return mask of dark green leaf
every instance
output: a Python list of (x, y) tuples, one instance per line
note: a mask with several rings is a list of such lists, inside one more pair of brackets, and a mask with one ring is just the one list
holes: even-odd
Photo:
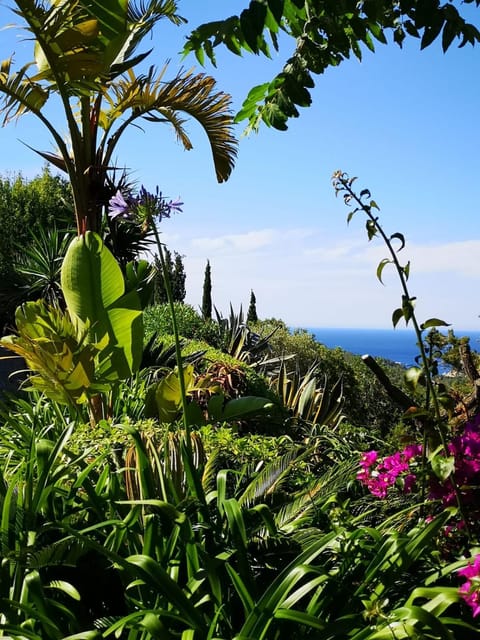
[(366, 223), (366, 227), (368, 239), (369, 241), (374, 237), (376, 236), (377, 232), (377, 228), (376, 221), (374, 220), (368, 219)]
[(398, 308), (393, 312), (392, 317), (392, 321), (394, 329), (395, 328), (400, 320), (403, 316), (403, 309), (399, 308)]
[(444, 17), (438, 16), (433, 24), (431, 24), (425, 28), (421, 41), (421, 49), (423, 49), (430, 45), (438, 36), (443, 26), (444, 22)]
[(405, 239), (403, 234), (397, 232), (397, 233), (392, 234), (390, 237), (390, 241), (396, 239), (400, 240), (400, 246), (397, 250), (397, 252), (400, 252), (405, 246)]
[(284, 0), (268, 0), (268, 7), (273, 17), (279, 26), (282, 20), (284, 5)]
[(447, 21), (445, 24), (442, 34), (442, 48), (444, 52), (446, 52), (454, 39), (458, 34), (458, 30), (456, 26), (451, 22)]

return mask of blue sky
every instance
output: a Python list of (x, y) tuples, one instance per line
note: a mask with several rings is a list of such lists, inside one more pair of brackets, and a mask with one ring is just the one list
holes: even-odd
[[(337, 168), (359, 177), (357, 185), (368, 186), (381, 209), (380, 216), (387, 233), (402, 232), (408, 242), (402, 260), (411, 260), (411, 293), (416, 296), (419, 320), (439, 316), (459, 329), (479, 330), (480, 240), (477, 191), (480, 136), (477, 120), (480, 104), (478, 76), (480, 48), (451, 49), (445, 56), (437, 43), (422, 53), (413, 39), (401, 51), (396, 45), (378, 46), (376, 54), (365, 52), (363, 61), (351, 60), (317, 78), (311, 107), (290, 123), (287, 133), (262, 128), (259, 134), (241, 138), (236, 167), (228, 183), (217, 185), (206, 138), (197, 124), (188, 125), (195, 149), (186, 153), (176, 142), (172, 131), (163, 125), (146, 125), (144, 132), (133, 129), (119, 148), (118, 165), (128, 167), (138, 181), (152, 190), (157, 184), (166, 195), (184, 200), (184, 212), (162, 224), (163, 241), (183, 255), (187, 273), (187, 301), (199, 307), (206, 260), (211, 262), (214, 304), (226, 314), (230, 305), (247, 307), (251, 288), (256, 292), (258, 316), (283, 318), (291, 326), (326, 327), (391, 327), (391, 313), (400, 303), (400, 290), (394, 274), (385, 272), (384, 287), (375, 278), (376, 265), (387, 253), (379, 241), (368, 242), (360, 215), (346, 225), (347, 208), (334, 195), (329, 178)], [(180, 29), (164, 23), (156, 30), (150, 62), (160, 66), (169, 58), (172, 77), (180, 66), (199, 68), (193, 56), (182, 61), (178, 55), (186, 33), (200, 22), (228, 16), (247, 2), (214, 0), (203, 2), (185, 0), (178, 5), (190, 24)], [(274, 77), (294, 45), (287, 40), (272, 60), (245, 55), (242, 59), (218, 50), (218, 67), (204, 69), (218, 80), (218, 88), (231, 94), (236, 111), (251, 87)], [(20, 171), (29, 178), (41, 170), (42, 160), (20, 143), (20, 139), (42, 150), (51, 150), (51, 141), (38, 123), (28, 117), (0, 131), (0, 173)], [(29, 51), (28, 43), (18, 43), (12, 30), (0, 35), (0, 59), (7, 58), (15, 49), (19, 62)], [(13, 20), (0, 1), (0, 25)], [(477, 25), (480, 10), (468, 8)]]

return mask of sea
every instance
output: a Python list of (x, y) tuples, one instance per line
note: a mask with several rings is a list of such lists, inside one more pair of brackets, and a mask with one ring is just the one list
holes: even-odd
[[(313, 334), (316, 340), (330, 348), (339, 347), (344, 350), (359, 355), (368, 355), (384, 358), (408, 367), (416, 364), (415, 358), (419, 355), (415, 332), (403, 329), (397, 330), (391, 329), (307, 328), (309, 332)], [(455, 329), (455, 337), (469, 336), (472, 350), (480, 351), (480, 331), (463, 331)]]

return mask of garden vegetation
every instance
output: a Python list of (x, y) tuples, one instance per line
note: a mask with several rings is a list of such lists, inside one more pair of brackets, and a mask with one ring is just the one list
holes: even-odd
[[(161, 221), (181, 211), (183, 204), (131, 184), (110, 162), (122, 131), (140, 118), (171, 124), (186, 148), (191, 147), (181, 119), (185, 114), (200, 121), (210, 142), (217, 179), (228, 179), (236, 153), (228, 96), (216, 91), (209, 76), (178, 73), (170, 82), (162, 74), (134, 72), (149, 55), (137, 49), (160, 17), (180, 24), (176, 2), (43, 2), (16, 0), (14, 10), (35, 43), (33, 64), (14, 70), (11, 58), (0, 65), (1, 110), (7, 122), (30, 112), (50, 131), (60, 153), (39, 153), (67, 176), (71, 192), (48, 171), (28, 185), (19, 177), (1, 184), (23, 219), (38, 211), (38, 238), (20, 237), (18, 246), (2, 245), (2, 267), (19, 276), (18, 305), (0, 345), (23, 360), (28, 375), (16, 393), (4, 393), (0, 402), (0, 637), (24, 639), (301, 640), (473, 639), (479, 636), (480, 592), (479, 492), (480, 431), (477, 358), (465, 340), (441, 333), (442, 319), (418, 320), (408, 282), (411, 266), (401, 261), (404, 235), (383, 229), (372, 194), (340, 170), (333, 175), (333, 188), (354, 215), (365, 217), (368, 241), (383, 240), (386, 253), (376, 272), (393, 267), (400, 281), (400, 302), (391, 319), (414, 327), (419, 349), (418, 365), (406, 370), (387, 362), (367, 362), (317, 343), (307, 331), (290, 331), (281, 320), (257, 318), (253, 290), (247, 320), (242, 311), (212, 312), (208, 281), (202, 311), (183, 304), (183, 270), (159, 239)], [(478, 34), (448, 2), (272, 2), (252, 2), (242, 16), (194, 30), (187, 46), (201, 58), (221, 42), (238, 53), (243, 49), (266, 52), (264, 32), (275, 42), (279, 28), (297, 37), (298, 50), (282, 76), (251, 98), (242, 115), (283, 129), (298, 104), (308, 104), (309, 75), (337, 62), (393, 29), (398, 42), (407, 34), (421, 37), (425, 47), (440, 34), (445, 49), (459, 36), (462, 43), (478, 41)], [(69, 147), (46, 116), (45, 104), (58, 99), (71, 138)], [(453, 386), (438, 367), (442, 359), (457, 371)], [(160, 281), (165, 302), (155, 304), (155, 283)], [(141, 256), (146, 248), (157, 256), (152, 263)]]

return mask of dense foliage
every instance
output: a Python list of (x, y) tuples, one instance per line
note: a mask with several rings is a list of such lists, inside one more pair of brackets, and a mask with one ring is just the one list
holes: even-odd
[(480, 4), (477, 0), (467, 0), (463, 3), (434, 0), (370, 0), (359, 2), (355, 0), (328, 0), (321, 2), (314, 0), (252, 0), (239, 15), (201, 25), (192, 32), (187, 41), (185, 52), (193, 52), (202, 65), (206, 57), (215, 64), (215, 48), (222, 45), (235, 54), (241, 56), (245, 52), (270, 56), (270, 48), (278, 49), (281, 35), (287, 34), (294, 42), (294, 52), (286, 61), (282, 70), (272, 81), (253, 88), (247, 97), (236, 120), (248, 119), (250, 129), (257, 130), (261, 123), (282, 130), (286, 129), (289, 118), (299, 116), (298, 107), (306, 107), (311, 105), (310, 89), (314, 87), (313, 77), (353, 56), (361, 60), (364, 50), (374, 51), (377, 43), (386, 44), (390, 35), (400, 47), (406, 37), (419, 38), (422, 50), (440, 37), (443, 51), (447, 51), (454, 41), (458, 41), (459, 47), (480, 42), (480, 33), (476, 26), (467, 21), (461, 14), (462, 4)]
[[(391, 319), (414, 324), (420, 353), (417, 366), (404, 372), (385, 364), (367, 369), (354, 356), (319, 345), (307, 331), (291, 331), (279, 320), (248, 323), (241, 312), (207, 319), (175, 297), (175, 279), (156, 224), (181, 206), (157, 192), (117, 190), (107, 202), (111, 224), (105, 236), (93, 231), (106, 196), (91, 188), (105, 186), (109, 154), (115, 146), (97, 149), (95, 135), (132, 109), (131, 118), (170, 119), (182, 135), (182, 123), (175, 119), (176, 106), (206, 108), (219, 179), (228, 177), (234, 153), (224, 101), (197, 77), (181, 76), (172, 84), (127, 74), (123, 87), (113, 84), (145, 57), (133, 51), (161, 16), (178, 23), (175, 1), (105, 5), (96, 1), (40, 3), (18, 0), (14, 3), (36, 41), (37, 78), (26, 79), (26, 68), (10, 75), (11, 60), (1, 65), (0, 83), (7, 119), (31, 110), (51, 129), (62, 156), (49, 156), (71, 179), (79, 234), (68, 242), (58, 273), (58, 296), (28, 301), (15, 311), (16, 332), (1, 339), (0, 344), (23, 358), (30, 373), (21, 391), (0, 398), (0, 636), (17, 640), (92, 640), (100, 638), (186, 640), (392, 640), (469, 640), (480, 636), (474, 619), (480, 614), (480, 550), (478, 508), (480, 433), (477, 358), (450, 334), (446, 357), (461, 361), (469, 396), (453, 390), (439, 373), (438, 360), (446, 346), (435, 329), (446, 324), (437, 318), (418, 321), (408, 283), (410, 263), (402, 264), (403, 234), (387, 234), (373, 210), (378, 208), (368, 189), (355, 192), (353, 179), (337, 171), (333, 186), (355, 215), (365, 215), (368, 239), (382, 238), (388, 253), (377, 268), (378, 279), (387, 265), (397, 270), (403, 300)], [(228, 23), (244, 41), (226, 40), (234, 48), (262, 49), (263, 30), (319, 28), (318, 19), (333, 16), (331, 47), (319, 42), (321, 57), (337, 47), (341, 59), (361, 39), (369, 46), (370, 32), (378, 38), (401, 17), (408, 32), (420, 29), (425, 47), (442, 31), (444, 48), (458, 35), (471, 42), (478, 36), (447, 4), (416, 2), (286, 2), (251, 2), (248, 11)], [(80, 122), (69, 121), (73, 156), (41, 112), (51, 93), (60, 95), (69, 119), (72, 97), (79, 98)], [(166, 304), (149, 308), (151, 266), (131, 256), (144, 240), (155, 246), (164, 281)], [(121, 101), (115, 114), (100, 108), (111, 92)], [(135, 241), (118, 249), (122, 223)], [(204, 88), (204, 100), (188, 92)], [(176, 99), (167, 108), (165, 91)]]
[[(174, 301), (182, 303), (186, 295), (186, 275), (182, 256), (175, 250), (173, 259), (171, 252), (165, 247), (165, 267), (168, 271), (168, 276), (170, 279)], [(156, 273), (154, 284), (153, 300), (155, 304), (164, 304), (168, 302), (165, 284), (165, 279), (162, 267), (158, 259), (155, 260)]]
[[(62, 255), (61, 243), (63, 239), (57, 235), (52, 247), (47, 238), (49, 232), (61, 234), (73, 226), (73, 203), (68, 182), (58, 176), (53, 176), (46, 167), (41, 174), (32, 179), (26, 179), (20, 174), (0, 178), (0, 221), (2, 229), (0, 236), (0, 331), (7, 323), (12, 324), (14, 310), (21, 300), (40, 295), (38, 290), (47, 285), (52, 267), (58, 270), (61, 263), (55, 259)], [(38, 262), (42, 259), (36, 251), (44, 244), (46, 252), (51, 249), (47, 274)], [(45, 281), (37, 288), (33, 286), (38, 275), (45, 275)]]

